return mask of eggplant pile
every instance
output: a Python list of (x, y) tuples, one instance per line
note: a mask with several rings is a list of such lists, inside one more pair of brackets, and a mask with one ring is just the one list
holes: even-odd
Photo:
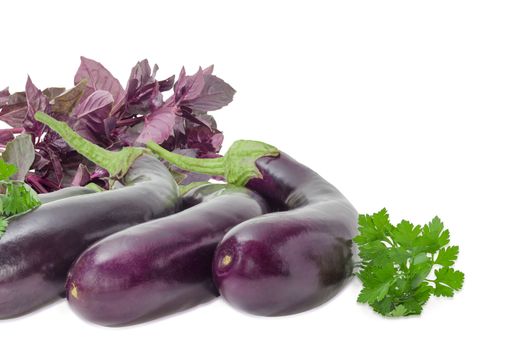
[[(72, 310), (86, 320), (105, 326), (129, 325), (187, 309), (209, 301), (220, 295), (234, 307), (255, 315), (276, 316), (293, 314), (313, 308), (327, 301), (340, 291), (352, 275), (354, 251), (352, 240), (357, 234), (357, 211), (340, 192), (315, 172), (274, 147), (260, 142), (243, 140), (235, 142), (222, 158), (193, 158), (171, 152), (150, 141), (146, 148), (125, 147), (118, 151), (105, 150), (82, 138), (65, 123), (38, 111), (34, 118), (61, 136), (71, 148), (108, 172), (112, 186), (110, 190), (98, 192), (82, 187), (75, 187), (40, 196), (42, 205), (11, 220), (0, 242), (0, 318), (10, 318), (27, 313), (64, 295)], [(204, 183), (180, 189), (169, 168), (171, 164), (184, 171), (222, 177), (226, 183)]]

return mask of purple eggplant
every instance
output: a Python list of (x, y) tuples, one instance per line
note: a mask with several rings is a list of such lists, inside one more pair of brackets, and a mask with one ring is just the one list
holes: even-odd
[(76, 261), (69, 272), (66, 286), (67, 298), (72, 309), (83, 318), (102, 325), (113, 326), (140, 322), (195, 306), (216, 297), (218, 293), (212, 282), (212, 260), (216, 246), (230, 228), (248, 219), (264, 214), (267, 210), (265, 201), (257, 194), (245, 188), (229, 185), (209, 184), (192, 189), (183, 198), (184, 206), (190, 208), (176, 214), (132, 227), (117, 233), (98, 242), (85, 251)]
[(223, 297), (232, 305), (249, 313), (267, 316), (287, 315), (304, 311), (324, 303), (338, 293), (352, 274), (353, 264), (352, 259), (353, 255), (352, 239), (357, 233), (357, 212), (347, 199), (333, 186), (312, 170), (271, 146), (253, 141), (237, 141), (221, 159), (193, 159), (167, 152), (151, 142), (148, 147), (181, 169), (225, 177), (228, 182), (243, 185), (259, 193), (275, 206), (284, 210), (248, 220), (230, 230), (216, 249), (213, 265), (214, 281)]
[[(111, 152), (99, 149), (77, 135), (63, 123), (40, 117), (38, 119), (49, 123), (75, 149), (100, 165), (112, 169), (110, 174), (120, 168), (126, 169), (121, 182), (127, 187), (114, 190), (62, 199), (41, 206), (28, 213), (19, 215), (10, 219), (6, 232), (0, 240), (0, 318), (14, 317), (28, 312), (59, 297), (63, 292), (68, 270), (75, 259), (89, 246), (98, 240), (123, 229), (146, 221), (174, 213), (179, 207), (178, 187), (168, 169), (157, 159), (152, 156), (139, 153), (135, 154), (128, 149), (118, 152)], [(115, 167), (121, 163), (127, 165)]]
[(75, 186), (71, 187), (64, 188), (53, 192), (48, 193), (40, 194), (38, 196), (42, 204), (44, 204), (59, 200), (77, 196), (82, 195), (96, 193), (96, 191), (86, 187)]

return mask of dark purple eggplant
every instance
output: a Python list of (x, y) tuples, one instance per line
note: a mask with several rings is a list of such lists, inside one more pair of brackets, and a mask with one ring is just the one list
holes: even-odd
[(212, 260), (216, 246), (230, 228), (248, 219), (264, 214), (267, 210), (265, 201), (257, 194), (245, 188), (230, 185), (208, 184), (192, 189), (183, 198), (184, 206), (190, 208), (176, 214), (129, 228), (97, 242), (83, 253), (70, 269), (66, 285), (67, 298), (72, 309), (83, 318), (102, 325), (113, 326), (141, 322), (170, 313), (181, 311), (212, 299), (219, 295), (212, 282)]
[(40, 194), (38, 196), (42, 204), (44, 204), (59, 200), (77, 196), (82, 195), (96, 193), (96, 191), (86, 187), (75, 186), (71, 187), (64, 188), (53, 192), (48, 193)]
[(75, 149), (103, 167), (111, 169), (110, 174), (120, 167), (126, 170), (121, 182), (128, 187), (114, 190), (68, 198), (45, 204), (28, 213), (12, 217), (9, 222), (6, 232), (0, 240), (0, 318), (14, 317), (28, 312), (59, 297), (64, 291), (64, 285), (69, 267), (78, 256), (89, 246), (100, 239), (128, 227), (153, 219), (174, 213), (179, 207), (178, 187), (168, 169), (158, 160), (152, 156), (139, 153), (133, 154), (129, 148), (118, 152), (109, 152), (89, 143), (74, 133), (66, 124), (40, 117), (38, 119), (50, 125)]
[(352, 238), (357, 234), (357, 212), (347, 199), (333, 186), (312, 170), (271, 146), (253, 141), (237, 141), (222, 159), (192, 159), (167, 152), (152, 142), (147, 146), (181, 169), (225, 177), (228, 182), (243, 185), (259, 193), (276, 207), (281, 207), (283, 211), (268, 214), (246, 221), (230, 230), (216, 249), (213, 265), (214, 280), (222, 295), (230, 304), (249, 313), (267, 316), (287, 315), (304, 311), (322, 304), (338, 293), (352, 274), (353, 264)]

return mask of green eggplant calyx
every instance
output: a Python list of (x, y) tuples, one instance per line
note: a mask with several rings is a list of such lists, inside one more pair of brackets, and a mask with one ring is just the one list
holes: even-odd
[(243, 186), (250, 180), (254, 178), (262, 178), (262, 175), (257, 167), (256, 162), (259, 158), (268, 156), (277, 157), (281, 152), (275, 147), (259, 141), (243, 140), (239, 140), (234, 142), (224, 156), (225, 171), (224, 172), (225, 179), (230, 183)]
[(188, 171), (216, 176), (223, 176), (228, 183), (243, 186), (251, 179), (256, 178), (261, 178), (262, 175), (257, 167), (256, 162), (259, 158), (267, 156), (277, 157), (281, 152), (275, 147), (259, 141), (243, 140), (239, 140), (234, 142), (230, 148), (222, 158), (193, 158), (170, 152), (153, 142), (148, 142), (147, 147), (162, 158), (179, 168)]

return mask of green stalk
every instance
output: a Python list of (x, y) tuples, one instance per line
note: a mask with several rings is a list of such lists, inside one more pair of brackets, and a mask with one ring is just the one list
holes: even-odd
[(224, 162), (224, 158), (193, 158), (170, 152), (152, 141), (148, 141), (147, 147), (163, 159), (183, 170), (214, 176), (224, 176), (225, 171)]
[(119, 151), (109, 151), (90, 142), (79, 135), (64, 122), (59, 121), (42, 112), (38, 112), (34, 115), (36, 120), (46, 125), (61, 136), (69, 146), (94, 163), (108, 171), (111, 177), (120, 178), (126, 174), (135, 160), (142, 155), (148, 152), (145, 148), (129, 147), (124, 148)]
[(162, 158), (181, 169), (188, 171), (216, 176), (223, 176), (228, 183), (243, 186), (252, 178), (261, 178), (262, 176), (255, 162), (262, 157), (268, 156), (277, 157), (281, 152), (275, 147), (258, 141), (244, 140), (239, 140), (234, 142), (230, 148), (222, 158), (193, 158), (173, 153), (165, 149), (153, 142), (148, 142), (147, 147)]

